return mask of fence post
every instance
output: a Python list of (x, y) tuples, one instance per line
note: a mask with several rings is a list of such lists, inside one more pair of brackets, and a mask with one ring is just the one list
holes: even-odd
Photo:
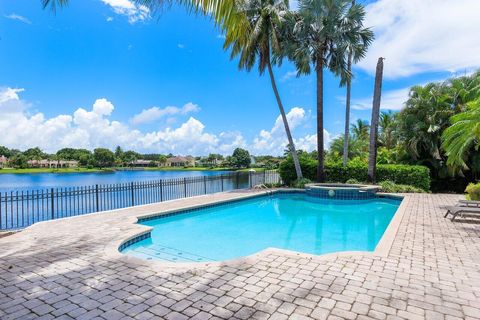
[(223, 193), (224, 189), (223, 175), (223, 173), (221, 176), (221, 190)]
[(252, 182), (253, 184), (252, 177), (252, 173), (253, 172), (249, 171), (249, 185), (251, 189), (252, 187)]
[(236, 189), (239, 189), (239, 173), (237, 170), (236, 175)]
[(96, 199), (96, 212), (99, 212), (99, 187), (97, 183), (95, 187)]
[[(54, 211), (55, 213), (54, 208), (54, 188), (51, 188), (51, 217), (53, 221), (54, 217)], [(17, 222), (18, 224), (18, 221)]]
[(2, 193), (0, 190), (0, 231), (2, 228)]
[(131, 182), (130, 188), (131, 190), (131, 205), (133, 206), (135, 205), (134, 192), (134, 182)]
[(264, 179), (263, 183), (266, 184), (267, 182), (266, 183), (266, 178), (267, 174), (266, 173), (266, 168), (264, 171)]
[(206, 180), (206, 176), (203, 177), (204, 183), (204, 194), (207, 194), (207, 187)]
[(188, 179), (185, 178), (183, 179), (184, 183), (184, 198), (188, 197), (187, 196), (187, 192), (186, 181)]
[(160, 202), (163, 202), (163, 181), (164, 180), (160, 179)]

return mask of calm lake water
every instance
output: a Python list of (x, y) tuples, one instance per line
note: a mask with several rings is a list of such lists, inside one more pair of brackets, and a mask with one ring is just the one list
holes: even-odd
[(163, 179), (182, 178), (186, 177), (209, 176), (226, 174), (230, 171), (117, 171), (115, 172), (79, 173), (46, 173), (24, 174), (0, 174), (0, 192), (23, 190), (36, 190), (48, 188), (73, 187), (78, 186), (88, 186), (98, 184), (111, 184), (141, 181), (149, 181)]

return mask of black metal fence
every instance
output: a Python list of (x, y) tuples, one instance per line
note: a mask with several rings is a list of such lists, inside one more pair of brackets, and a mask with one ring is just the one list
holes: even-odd
[(0, 192), (0, 230), (6, 230), (23, 228), (37, 222), (79, 215), (140, 205), (225, 191), (250, 188), (259, 184), (276, 184), (282, 181), (277, 171), (266, 171), (264, 172), (238, 172), (213, 176), (189, 177), (185, 178), (115, 184), (78, 187), (54, 188), (41, 190), (8, 192)]

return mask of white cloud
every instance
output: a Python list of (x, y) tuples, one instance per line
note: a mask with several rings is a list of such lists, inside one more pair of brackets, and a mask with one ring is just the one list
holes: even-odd
[(13, 13), (12, 14), (6, 15), (4, 15), (4, 17), (12, 20), (16, 20), (22, 22), (26, 24), (32, 24), (32, 22), (27, 18), (23, 16)]
[[(37, 146), (48, 152), (53, 152), (64, 147), (87, 148), (106, 147), (112, 149), (118, 145), (126, 149), (131, 149), (141, 152), (147, 152), (203, 155), (210, 153), (218, 153), (231, 154), (236, 146), (245, 147), (246, 143), (239, 132), (224, 132), (217, 134), (206, 132), (204, 124), (192, 117), (176, 128), (169, 127), (165, 129), (144, 133), (123, 123), (110, 119), (115, 109), (113, 104), (105, 98), (97, 99), (90, 110), (79, 108), (71, 115), (58, 115), (47, 119), (43, 113), (29, 113), (29, 104), (20, 98), (19, 94), (24, 89), (0, 88), (0, 132), (5, 132), (0, 137), (0, 144), (12, 148), (25, 149)], [(188, 103), (182, 108), (178, 108), (177, 112), (191, 112), (200, 109), (194, 103)]]
[(281, 81), (284, 82), (288, 80), (297, 76), (297, 71), (290, 71), (286, 73), (282, 76)]
[[(296, 140), (295, 141), (296, 148), (299, 150), (302, 150), (310, 152), (314, 150), (317, 150), (317, 134), (315, 133), (316, 134), (307, 135)], [(332, 140), (332, 136), (325, 128), (324, 130), (324, 146), (327, 150), (328, 149)]]
[[(404, 106), (404, 104), (407, 100), (409, 95), (410, 87), (394, 90), (386, 91), (382, 93), (381, 102), (381, 109), (388, 110), (392, 110), (396, 111), (401, 110)], [(372, 109), (373, 97), (366, 98), (354, 99), (353, 98), (351, 108), (357, 110), (367, 110)], [(343, 98), (340, 99), (343, 103), (346, 99), (342, 97)]]
[(106, 18), (107, 23), (108, 22), (112, 22), (114, 19), (114, 18), (109, 16), (109, 17)]
[[(255, 137), (251, 148), (254, 154), (263, 154), (282, 155), (288, 143), (283, 122), (281, 116), (278, 116), (271, 130), (261, 130), (256, 137)], [(295, 138), (294, 130), (304, 124), (308, 121), (309, 116), (302, 107), (294, 107), (286, 115), (292, 135), (294, 136), (294, 142), (297, 149), (301, 149), (307, 151), (311, 151), (316, 150), (316, 134), (307, 135), (303, 137), (296, 139)], [(325, 129), (324, 131), (325, 146), (329, 146), (331, 140), (330, 135)]]
[[(136, 125), (154, 122), (166, 116), (170, 116), (182, 114), (185, 115), (189, 113), (199, 112), (201, 108), (197, 105), (189, 102), (181, 108), (173, 106), (168, 106), (164, 108), (153, 107), (148, 109), (145, 109), (141, 112), (132, 117), (131, 122)], [(171, 123), (173, 120), (170, 120)]]
[(189, 102), (182, 107), (181, 111), (184, 115), (185, 114), (193, 112), (198, 112), (200, 111), (200, 107), (198, 105), (191, 102)]
[(480, 27), (480, 0), (430, 0), (416, 1), (394, 0), (379, 0), (368, 5), (365, 25), (373, 28), (376, 38), (369, 51), (366, 58), (359, 63), (360, 67), (373, 75), (378, 57), (385, 57), (385, 77), (390, 78), (404, 77), (424, 72), (448, 71), (452, 72), (480, 67), (480, 38), (478, 34)]
[(116, 14), (127, 16), (129, 23), (133, 24), (140, 21), (144, 21), (150, 18), (150, 12), (149, 8), (144, 5), (140, 5), (135, 3), (131, 0), (100, 0), (105, 4), (110, 6)]
[(20, 93), (24, 91), (24, 89), (12, 88), (0, 88), (0, 104), (2, 104), (8, 101), (14, 100), (18, 100), (20, 99), (18, 93)]
[(180, 49), (184, 49), (185, 47), (185, 45), (180, 43), (176, 45), (178, 46), (177, 47)]

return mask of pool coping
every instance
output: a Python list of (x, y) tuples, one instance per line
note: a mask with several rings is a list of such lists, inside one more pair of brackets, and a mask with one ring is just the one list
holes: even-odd
[(195, 269), (218, 266), (231, 265), (235, 265), (254, 262), (258, 259), (272, 254), (279, 253), (289, 256), (299, 257), (311, 260), (329, 260), (343, 257), (360, 256), (370, 256), (387, 257), (392, 246), (406, 210), (406, 202), (407, 195), (403, 195), (387, 193), (377, 193), (382, 198), (392, 198), (401, 200), (400, 204), (378, 243), (374, 251), (346, 251), (336, 252), (318, 255), (284, 249), (269, 247), (250, 255), (237, 258), (220, 261), (200, 262), (171, 262), (160, 260), (149, 260), (127, 255), (120, 251), (125, 244), (134, 239), (144, 237), (152, 231), (154, 228), (137, 223), (142, 219), (161, 217), (169, 214), (198, 209), (226, 204), (277, 193), (287, 193), (304, 192), (304, 189), (277, 188), (279, 189), (271, 189), (259, 192), (249, 193), (235, 196), (229, 199), (217, 200), (214, 199), (205, 203), (194, 205), (181, 205), (176, 208), (128, 217), (126, 222), (134, 225), (140, 229), (127, 235), (121, 240), (114, 240), (106, 245), (104, 251), (106, 255), (121, 259), (125, 259), (130, 262), (141, 265), (148, 265), (157, 267), (162, 269), (167, 268), (172, 268), (180, 270), (187, 269)]

